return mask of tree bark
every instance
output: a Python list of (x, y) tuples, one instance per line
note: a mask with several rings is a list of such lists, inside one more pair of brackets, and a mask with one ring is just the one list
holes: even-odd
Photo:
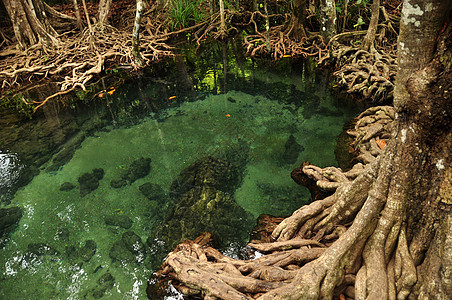
[(76, 16), (77, 22), (77, 28), (80, 30), (82, 30), (82, 24), (81, 17), (78, 5), (77, 0), (73, 0), (74, 8)]
[(219, 30), (221, 38), (224, 38), (226, 35), (225, 15), (224, 8), (224, 4), (223, 0), (219, 0), (220, 16), (220, 26)]
[(110, 10), (112, 0), (100, 0), (99, 4), (98, 15), (98, 19), (97, 23), (100, 28), (102, 28), (106, 25), (108, 25), (108, 18)]
[(54, 46), (58, 44), (58, 40), (56, 38), (56, 32), (48, 21), (43, 6), (42, 0), (34, 0), (29, 3), (25, 0), (3, 0), (5, 7), (12, 22), (15, 35), (21, 49), (25, 49), (42, 41), (43, 46)]
[(294, 38), (295, 39), (299, 40), (304, 37), (306, 37), (306, 33), (304, 29), (304, 25), (306, 17), (306, 0), (294, 0), (293, 3), (293, 20), (291, 26), (292, 26), (290, 34), (290, 36)]
[(364, 37), (363, 46), (363, 50), (368, 51), (370, 50), (374, 43), (378, 25), (379, 15), (380, 0), (374, 0), (371, 7), (371, 18), (367, 32), (366, 36)]
[(337, 19), (336, 16), (336, 11), (335, 0), (320, 0), (320, 18), (321, 26), (320, 33), (327, 41), (337, 33), (336, 24)]
[(134, 63), (138, 65), (138, 66), (142, 66), (143, 64), (143, 59), (140, 53), (139, 48), (139, 33), (141, 25), (141, 21), (143, 12), (143, 1), (141, 0), (137, 0), (137, 4), (135, 20), (132, 37), (132, 54), (134, 59)]
[[(196, 246), (185, 253), (170, 255), (171, 259), (167, 267), (182, 284), (187, 283), (187, 291), (194, 293), (202, 292), (207, 298), (214, 296), (223, 299), (262, 299), (338, 299), (346, 286), (353, 283), (354, 299), (449, 299), (452, 289), (452, 178), (450, 149), (452, 149), (452, 106), (450, 100), (452, 89), (452, 25), (445, 21), (451, 10), (450, 0), (404, 0), (398, 45), (399, 68), (394, 96), (395, 115), (392, 127), (392, 136), (384, 150), (365, 167), (353, 181), (347, 180), (336, 186), (335, 194), (301, 208), (280, 223), (272, 233), (277, 242), (274, 248), (268, 245), (261, 249), (269, 251), (290, 245), (302, 239), (311, 239), (325, 244), (338, 228), (343, 228), (338, 239), (309, 259), (294, 249), (269, 254), (253, 262), (228, 259)], [(260, 280), (245, 288), (221, 272), (212, 270), (212, 260), (229, 276), (260, 278)], [(198, 275), (208, 269), (209, 280), (198, 283), (195, 277), (190, 277), (190, 272)], [(331, 172), (324, 172), (325, 176), (332, 176)], [(231, 263), (232, 268), (221, 265)], [(441, 28), (447, 28), (440, 36)]]

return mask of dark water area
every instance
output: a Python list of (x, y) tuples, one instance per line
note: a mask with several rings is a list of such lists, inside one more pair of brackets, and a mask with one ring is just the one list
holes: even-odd
[(202, 231), (212, 232), (217, 236), (222, 252), (235, 257), (241, 256), (257, 217), (263, 213), (281, 216), (288, 215), (309, 201), (309, 192), (291, 181), (290, 171), (306, 159), (319, 166), (337, 165), (334, 153), (337, 138), (344, 124), (359, 112), (360, 107), (345, 104), (329, 91), (327, 75), (312, 71), (310, 62), (285, 59), (278, 62), (251, 59), (244, 56), (245, 50), (233, 41), (227, 44), (220, 43), (201, 45), (196, 52), (191, 47), (181, 48), (178, 55), (131, 76), (123, 77), (121, 86), (107, 78), (91, 92), (78, 92), (78, 97), (85, 100), (66, 104), (56, 101), (48, 104), (30, 121), (4, 111), (0, 112), (0, 299), (146, 299), (146, 280), (158, 267), (167, 252), (182, 239), (194, 238)]

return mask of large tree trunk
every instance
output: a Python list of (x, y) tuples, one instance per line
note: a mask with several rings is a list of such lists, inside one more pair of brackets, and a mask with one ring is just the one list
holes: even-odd
[(77, 0), (73, 0), (73, 3), (76, 17), (77, 23), (77, 28), (80, 30), (82, 30), (82, 24), (80, 12), (78, 5)]
[(378, 26), (379, 14), (380, 0), (374, 0), (371, 7), (371, 20), (369, 24), (368, 30), (363, 42), (363, 50), (368, 51), (373, 47)]
[(108, 18), (110, 11), (112, 0), (100, 0), (99, 5), (98, 14), (98, 18), (97, 23), (100, 28), (103, 28), (103, 26), (108, 25)]
[[(436, 299), (447, 299), (447, 292), (451, 290), (450, 275), (451, 266), (446, 267), (441, 261), (451, 262), (451, 253), (440, 251), (451, 246), (451, 227), (446, 226), (450, 221), (450, 208), (443, 207), (445, 199), (450, 199), (450, 150), (452, 146), (450, 119), (451, 115), (450, 90), (452, 80), (450, 57), (446, 66), (438, 62), (450, 55), (452, 45), (448, 45), (448, 54), (436, 59), (431, 63), (438, 34), (449, 12), (449, 0), (437, 1), (406, 0), (403, 7), (398, 50), (399, 69), (394, 96), (396, 115), (392, 140), (381, 156), (374, 163), (370, 164), (362, 175), (371, 179), (370, 184), (358, 178), (346, 189), (344, 198), (340, 193), (330, 215), (323, 220), (323, 234), (327, 234), (345, 218), (357, 210), (353, 224), (320, 258), (304, 266), (298, 273), (291, 286), (270, 292), (271, 295), (286, 296), (290, 299), (302, 299), (329, 298), (347, 273), (355, 273), (356, 265), (362, 257), (363, 262), (356, 276), (355, 289), (356, 299), (405, 299), (409, 294), (418, 295), (413, 288), (417, 281), (421, 292), (431, 289), (429, 277), (433, 276), (433, 280), (441, 279), (435, 285)], [(424, 254), (429, 250), (426, 262), (433, 260), (434, 270), (447, 269), (446, 278), (429, 272), (424, 273), (424, 278), (420, 282), (416, 269), (424, 259)], [(288, 229), (293, 230), (294, 224), (283, 224), (274, 232), (285, 240)], [(449, 244), (439, 247), (439, 241), (433, 244), (434, 250), (430, 249), (432, 236)], [(435, 85), (435, 81), (440, 81), (446, 92), (442, 91)], [(358, 200), (354, 196), (358, 193), (365, 195)], [(443, 77), (439, 78), (440, 72), (445, 72)], [(436, 226), (439, 231), (435, 233)]]
[(21, 49), (25, 49), (40, 42), (45, 46), (53, 46), (58, 44), (58, 40), (56, 38), (56, 32), (50, 24), (45, 13), (44, 6), (42, 0), (35, 0), (28, 2), (25, 0), (3, 0), (6, 9), (12, 22), (15, 35)]
[(143, 59), (140, 53), (139, 48), (139, 33), (141, 25), (141, 21), (143, 12), (143, 1), (141, 0), (137, 0), (136, 2), (137, 4), (135, 20), (133, 32), (132, 37), (132, 53), (135, 65), (142, 66), (143, 64)]
[(224, 8), (224, 4), (223, 0), (219, 0), (220, 16), (220, 24), (219, 31), (221, 38), (225, 38), (226, 34), (225, 14)]
[(304, 37), (306, 37), (306, 33), (304, 29), (304, 25), (306, 17), (306, 0), (294, 0), (293, 3), (292, 20), (288, 34), (294, 39), (299, 40)]
[[(280, 223), (273, 232), (275, 243), (250, 246), (265, 252), (279, 251), (253, 261), (234, 260), (195, 245), (184, 253), (184, 246), (168, 256), (165, 270), (174, 276), (185, 292), (194, 294), (202, 292), (205, 296), (223, 299), (251, 299), (247, 294), (260, 299), (337, 299), (348, 285), (355, 299), (449, 299), (452, 291), (452, 178), (450, 149), (452, 149), (451, 99), (452, 87), (452, 24), (448, 24), (446, 31), (439, 35), (451, 8), (448, 0), (423, 1), (419, 0), (405, 0), (402, 12), (398, 50), (399, 69), (394, 96), (395, 114), (391, 139), (380, 155), (366, 166), (353, 181), (343, 180), (323, 187), (337, 189), (333, 195), (301, 208)], [(328, 242), (335, 233), (339, 238), (326, 248), (303, 249), (310, 241), (312, 246)], [(291, 247), (300, 249), (283, 250)], [(330, 176), (336, 176), (328, 170)]]
[(320, 20), (321, 24), (320, 33), (327, 41), (335, 35), (337, 31), (336, 24), (337, 19), (336, 16), (336, 9), (335, 0), (320, 0)]

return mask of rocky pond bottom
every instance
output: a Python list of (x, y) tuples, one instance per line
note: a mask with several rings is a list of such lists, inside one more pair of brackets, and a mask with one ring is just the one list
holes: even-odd
[(221, 251), (232, 256), (240, 256), (259, 215), (264, 213), (279, 216), (288, 215), (309, 200), (309, 192), (291, 181), (290, 171), (306, 159), (320, 166), (335, 165), (334, 148), (343, 125), (355, 113), (338, 108), (327, 92), (318, 96), (314, 111), (311, 103), (285, 103), (254, 93), (232, 90), (221, 94), (208, 94), (200, 100), (188, 102), (153, 113), (132, 124), (121, 126), (107, 125), (85, 137), (75, 150), (71, 159), (60, 167), (54, 167), (55, 162), (51, 160), (45, 163), (31, 182), (17, 191), (9, 204), (0, 209), (2, 236), (10, 236), (9, 241), (4, 240), (0, 252), (0, 299), (146, 299), (146, 281), (161, 263), (168, 251), (182, 239), (193, 238), (203, 231), (209, 231), (217, 236)]

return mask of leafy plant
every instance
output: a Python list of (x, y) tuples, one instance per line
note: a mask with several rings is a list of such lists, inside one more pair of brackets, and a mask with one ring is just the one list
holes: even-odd
[(31, 119), (33, 114), (33, 105), (27, 104), (28, 103), (32, 102), (31, 100), (27, 101), (26, 97), (21, 93), (20, 93), (13, 96), (7, 96), (1, 99), (0, 102), (0, 108), (11, 109), (19, 114)]
[(355, 26), (355, 28), (365, 24), (365, 23), (360, 15), (357, 20), (356, 24), (353, 25), (354, 28)]
[(205, 17), (203, 10), (199, 9), (200, 0), (172, 0), (172, 9), (170, 13), (171, 18), (173, 22), (173, 29), (179, 29), (187, 27), (191, 23), (198, 23), (202, 21)]

